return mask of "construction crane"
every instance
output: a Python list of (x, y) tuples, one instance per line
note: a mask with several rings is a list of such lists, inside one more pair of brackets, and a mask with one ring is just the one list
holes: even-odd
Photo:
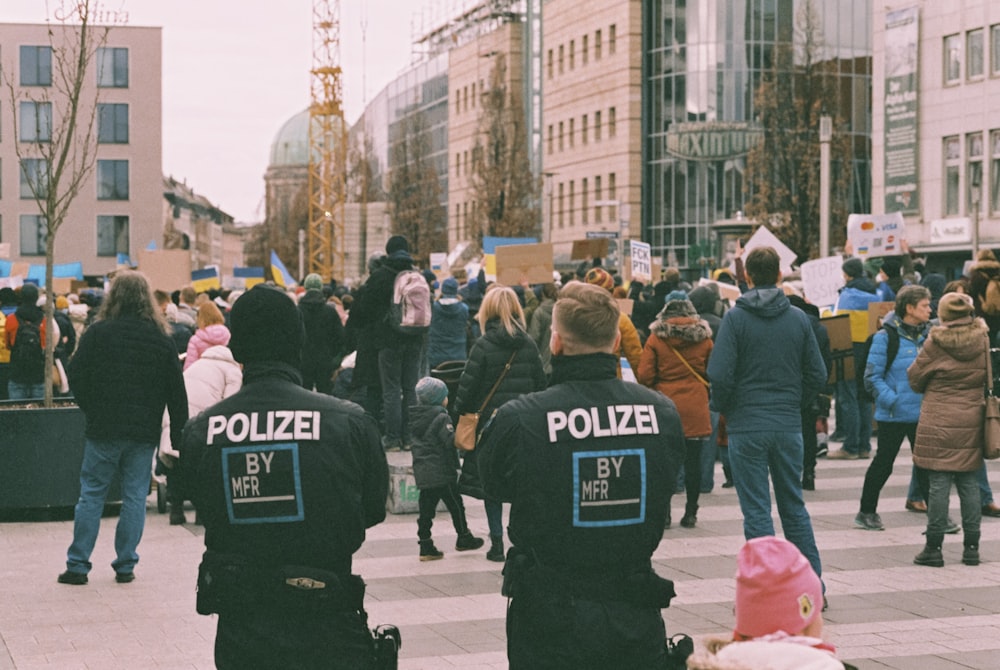
[(311, 71), (311, 100), (309, 118), (309, 163), (308, 178), (309, 200), (308, 257), (309, 271), (320, 274), (327, 283), (332, 279), (342, 280), (345, 274), (344, 243), (346, 187), (347, 143), (347, 126), (343, 110), (343, 83), (340, 62), (340, 0), (313, 0), (313, 65)]

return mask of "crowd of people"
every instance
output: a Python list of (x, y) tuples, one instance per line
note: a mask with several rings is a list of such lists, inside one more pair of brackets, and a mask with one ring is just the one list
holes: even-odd
[[(185, 501), (192, 500), (207, 529), (204, 572), (235, 569), (231, 550), (256, 532), (269, 538), (252, 559), (310, 565), (346, 578), (365, 529), (384, 518), (386, 452), (411, 451), (420, 498), (417, 531), (420, 561), (441, 559), (431, 532), (436, 506), (443, 500), (457, 535), (456, 551), (476, 551), (486, 544), (467, 525), (463, 495), (484, 501), (489, 533), (488, 561), (506, 562), (513, 579), (508, 626), (510, 667), (527, 667), (548, 654), (592, 664), (603, 654), (629, 654), (639, 668), (662, 661), (660, 610), (674, 593), (650, 567), (650, 554), (672, 522), (671, 497), (685, 494), (680, 527), (696, 527), (700, 496), (713, 491), (716, 460), (722, 460), (725, 487), (736, 487), (748, 542), (739, 556), (736, 635), (695, 652), (690, 667), (711, 668), (719, 659), (786, 655), (788, 643), (828, 653), (820, 638), (824, 591), (821, 562), (803, 492), (816, 487), (816, 463), (832, 440), (843, 443), (828, 459), (870, 458), (873, 424), (878, 442), (864, 481), (855, 527), (883, 530), (877, 502), (905, 437), (914, 452), (906, 509), (927, 513), (926, 545), (913, 562), (941, 567), (944, 534), (963, 532), (965, 565), (978, 565), (981, 516), (998, 516), (982, 455), (980, 424), (989, 347), (1000, 344), (1000, 263), (985, 251), (958, 281), (922, 271), (908, 255), (869, 261), (849, 257), (843, 264), (845, 286), (830, 314), (850, 316), (854, 379), (842, 375), (828, 386), (833, 366), (828, 332), (798, 280), (782, 276), (777, 252), (763, 246), (737, 258), (735, 273), (718, 272), (716, 279), (740, 287), (737, 301), (723, 300), (715, 283), (691, 287), (673, 267), (654, 282), (624, 284), (618, 274), (591, 260), (540, 285), (503, 286), (457, 270), (442, 281), (426, 270), (430, 323), (418, 332), (392, 327), (395, 280), (415, 267), (407, 238), (394, 235), (369, 263), (369, 279), (353, 291), (309, 274), (296, 291), (261, 285), (249, 291), (154, 291), (142, 273), (122, 272), (107, 290), (55, 296), (55, 321), (46, 325), (39, 288), (0, 289), (0, 392), (17, 401), (43, 397), (45, 339), (55, 337), (57, 395), (72, 395), (87, 417), (86, 442), (74, 531), (60, 583), (86, 585), (105, 496), (116, 472), (121, 478), (123, 504), (115, 536), (117, 582), (133, 581), (152, 463), (167, 479), (171, 524), (186, 524)], [(203, 607), (221, 614), (216, 656), (231, 662), (265, 651), (246, 642), (268, 617), (239, 610), (226, 592)], [(324, 485), (282, 460), (285, 449), (340, 478), (351, 472), (362, 510), (340, 495), (325, 511), (303, 509), (302, 490)], [(649, 618), (650, 638), (623, 646), (629, 635), (610, 620), (567, 608), (566, 597), (621, 602), (621, 616)], [(350, 537), (322, 530), (306, 541), (276, 521), (298, 520), (313, 528), (331, 513), (354, 518)], [(327, 444), (331, 434), (349, 436), (356, 450), (348, 463), (301, 450), (301, 440)], [(479, 414), (475, 449), (458, 454), (454, 426), (467, 414)], [(298, 508), (260, 502), (243, 487), (289, 487)], [(546, 646), (554, 622), (580, 616), (580, 638)], [(893, 302), (875, 335), (869, 334), (868, 305)], [(959, 492), (961, 525), (951, 520), (947, 504), (953, 482)], [(776, 541), (771, 515), (772, 488), (786, 540)], [(217, 485), (234, 467), (245, 479), (238, 490)], [(285, 625), (286, 636), (305, 639), (317, 628), (297, 629), (294, 616)], [(580, 501), (599, 490), (606, 496), (602, 513)], [(337, 644), (359, 644), (357, 620)], [(294, 414), (294, 431), (277, 424), (282, 412)], [(836, 433), (825, 436), (832, 395)], [(641, 481), (641, 520), (630, 512)], [(322, 549), (333, 558), (294, 562)], [(503, 504), (510, 506), (506, 551)], [(357, 591), (349, 589), (351, 608), (361, 608)], [(631, 454), (641, 454), (642, 467), (631, 471)], [(771, 356), (776, 341), (787, 355)]]

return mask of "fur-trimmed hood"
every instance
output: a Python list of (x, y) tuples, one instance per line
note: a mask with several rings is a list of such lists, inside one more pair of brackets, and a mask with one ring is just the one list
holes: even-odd
[(988, 328), (985, 322), (980, 318), (965, 317), (944, 325), (935, 326), (930, 330), (929, 337), (934, 343), (954, 358), (961, 361), (972, 360), (983, 353), (984, 336), (988, 336)]
[(775, 670), (842, 670), (852, 667), (839, 662), (832, 653), (820, 647), (822, 640), (815, 638), (786, 636), (781, 634), (743, 642), (734, 642), (731, 637), (708, 636), (696, 641), (696, 652), (687, 659), (687, 667), (691, 670), (754, 670), (765, 667)]
[(712, 337), (711, 325), (703, 318), (685, 317), (673, 317), (665, 320), (657, 320), (650, 324), (650, 333), (664, 340), (672, 338), (686, 342), (697, 343)]

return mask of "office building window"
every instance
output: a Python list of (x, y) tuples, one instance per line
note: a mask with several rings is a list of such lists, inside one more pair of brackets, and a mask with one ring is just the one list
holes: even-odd
[(558, 148), (561, 153), (564, 149), (564, 122), (559, 122)]
[(600, 141), (602, 138), (602, 124), (601, 111), (596, 111), (594, 117), (594, 135), (595, 141)]
[(959, 137), (948, 137), (943, 140), (944, 158), (944, 171), (945, 175), (944, 184), (945, 191), (944, 198), (944, 216), (957, 216), (959, 212), (959, 195), (961, 160), (961, 146)]
[(575, 223), (575, 181), (571, 180), (569, 183), (569, 225), (574, 227)]
[(595, 30), (594, 49), (594, 54), (595, 60), (600, 60), (602, 56), (602, 30)]
[(460, 152), (456, 152), (455, 159), (455, 175), (456, 177), (460, 176), (461, 172), (461, 156)]
[(553, 124), (548, 124), (548, 135), (547, 139), (548, 149), (548, 154), (553, 154), (554, 137)]
[(122, 48), (103, 47), (97, 49), (95, 60), (97, 69), (97, 87), (120, 88), (127, 88), (129, 84), (129, 72), (128, 49)]
[(560, 45), (558, 48), (558, 73), (563, 75), (564, 71), (564, 46)]
[[(468, 201), (463, 203), (463, 215), (464, 229), (467, 237), (470, 233), (471, 229), (469, 215), (469, 205)], [(475, 215), (475, 202), (473, 202), (473, 218)]]
[(608, 190), (609, 198), (613, 200), (616, 199), (616, 173), (610, 173), (608, 176)]
[(585, 35), (582, 37), (581, 52), (582, 64), (585, 65), (588, 63), (589, 55), (589, 35)]
[(128, 105), (120, 103), (110, 104), (101, 102), (98, 106), (98, 143), (125, 144), (129, 143), (129, 130)]
[(129, 216), (116, 216), (98, 215), (97, 220), (97, 256), (115, 256), (120, 253), (129, 254)]
[(19, 50), (20, 58), (20, 86), (52, 86), (52, 49), (48, 46), (21, 46)]
[(944, 37), (944, 69), (945, 83), (956, 83), (960, 81), (962, 70), (961, 60), (962, 56), (961, 51), (961, 36), (957, 34)]
[(455, 101), (455, 111), (456, 115), (460, 113), (461, 109), (461, 98), (460, 89), (455, 89), (455, 95), (454, 93)]
[(582, 201), (581, 204), (582, 222), (585, 226), (589, 221), (588, 183), (588, 178), (583, 178), (581, 185), (581, 197)]
[(569, 127), (568, 131), (569, 137), (569, 147), (573, 148), (575, 144), (575, 118), (569, 118)]
[(48, 168), (48, 162), (44, 159), (37, 159), (27, 158), (21, 160), (20, 183), (20, 198), (33, 200), (47, 197), (47, 189), (49, 181)]
[(470, 164), (470, 160), (469, 153), (467, 150), (463, 152), (462, 164), (463, 162), (463, 173), (467, 176), (471, 173)]
[(558, 189), (558, 219), (560, 228), (564, 227), (564, 184), (559, 182)]
[(554, 56), (553, 49), (548, 50), (547, 75), (548, 79), (552, 79), (553, 75), (554, 67)]
[(608, 134), (609, 138), (615, 137), (616, 133), (616, 107), (611, 107), (608, 111)]
[(972, 185), (979, 185), (980, 208), (982, 204), (982, 187), (984, 186), (982, 181), (984, 149), (983, 143), (984, 139), (981, 132), (966, 135), (966, 173), (967, 213), (972, 213), (975, 203)]
[(608, 49), (609, 55), (616, 53), (616, 24), (609, 25), (608, 38)]
[(43, 256), (46, 252), (47, 226), (45, 217), (34, 214), (20, 216), (19, 226), (20, 252), (21, 256)]
[(570, 40), (569, 45), (569, 69), (572, 70), (575, 68), (575, 40)]
[(581, 119), (581, 136), (583, 145), (588, 143), (588, 115), (584, 114)]
[[(601, 176), (597, 175), (594, 179), (594, 197), (595, 203), (602, 199), (602, 189)], [(602, 215), (603, 205), (599, 205), (595, 204), (594, 211), (594, 219), (596, 223), (600, 223), (602, 220)]]
[(990, 51), (991, 73), (994, 75), (1000, 75), (1000, 24), (991, 26), (990, 32)]
[(1000, 212), (1000, 130), (993, 130), (991, 133), (991, 156), (990, 177), (991, 181), (990, 196), (990, 209), (995, 213)]
[(458, 202), (455, 205), (455, 232), (457, 238), (461, 239), (462, 235), (461, 222), (461, 206)]
[(970, 31), (966, 34), (966, 41), (967, 77), (970, 79), (979, 78), (984, 76), (985, 58), (984, 32), (982, 28)]
[(29, 102), (22, 101), (19, 106), (20, 114), (19, 140), (23, 142), (32, 142), (45, 143), (51, 141), (52, 125), (52, 102)]
[(129, 177), (128, 173), (129, 165), (128, 160), (97, 160), (98, 200), (129, 200)]

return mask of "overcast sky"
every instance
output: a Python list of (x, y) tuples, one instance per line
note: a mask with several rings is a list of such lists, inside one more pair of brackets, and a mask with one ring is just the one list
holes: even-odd
[[(99, 8), (110, 11), (121, 8), (128, 13), (128, 25), (163, 27), (163, 172), (186, 183), (239, 221), (263, 220), (264, 177), (271, 142), (283, 122), (308, 106), (310, 93), (309, 71), (312, 64), (312, 0), (261, 0), (253, 3), (230, 0), (101, 0)], [(351, 124), (360, 116), (366, 99), (370, 100), (410, 62), (411, 14), (417, 0), (341, 0), (341, 63), (344, 70), (345, 111)], [(62, 0), (0, 0), (0, 22), (42, 23), (58, 9)], [(364, 44), (362, 38), (362, 16), (367, 19)]]

